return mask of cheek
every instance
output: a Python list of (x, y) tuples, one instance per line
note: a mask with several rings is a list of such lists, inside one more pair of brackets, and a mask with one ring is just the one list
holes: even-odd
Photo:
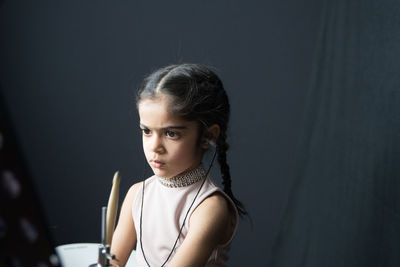
[(146, 157), (147, 158), (149, 154), (148, 142), (145, 141), (145, 139), (142, 139), (142, 145), (143, 151)]
[(196, 148), (195, 144), (187, 144), (179, 146), (175, 149), (174, 150), (173, 155), (174, 159), (178, 159), (181, 162), (187, 164), (187, 163), (191, 164), (193, 161), (197, 159), (197, 153), (198, 149)]

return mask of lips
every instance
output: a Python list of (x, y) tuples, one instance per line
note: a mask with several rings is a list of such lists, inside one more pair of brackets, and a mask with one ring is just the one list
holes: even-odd
[(153, 161), (150, 161), (151, 166), (154, 168), (160, 168), (164, 166), (165, 164), (165, 163), (155, 160), (151, 160)]

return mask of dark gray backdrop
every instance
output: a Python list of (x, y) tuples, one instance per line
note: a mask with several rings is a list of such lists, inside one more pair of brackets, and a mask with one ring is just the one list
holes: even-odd
[(108, 1), (104, 0), (54, 1), (11, 1), (0, 1), (0, 80), (7, 107), (23, 152), (45, 212), (49, 226), (57, 244), (80, 242), (99, 242), (100, 206), (106, 205), (114, 171), (120, 170), (123, 178), (121, 185), (121, 200), (130, 185), (142, 179), (143, 159), (137, 117), (134, 104), (134, 91), (146, 73), (170, 63), (195, 62), (214, 66), (221, 77), (230, 96), (232, 108), (232, 121), (228, 137), (231, 147), (228, 159), (231, 165), (234, 193), (244, 202), (254, 221), (254, 229), (243, 220), (232, 248), (230, 266), (242, 266), (250, 262), (252, 266), (265, 266), (270, 256), (270, 250), (293, 177), (295, 148), (299, 131), (302, 126), (302, 117), (306, 90), (309, 85), (312, 58), (321, 9), (319, 1), (231, 1), (225, 0), (209, 1)]

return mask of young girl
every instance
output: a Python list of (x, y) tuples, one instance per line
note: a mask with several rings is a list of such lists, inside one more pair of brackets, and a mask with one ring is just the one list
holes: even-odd
[[(129, 190), (122, 205), (119, 220), (112, 239), (111, 251), (119, 261), (113, 263), (124, 267), (132, 250), (136, 248), (136, 261), (139, 267), (157, 267), (164, 266), (173, 267), (226, 266), (228, 248), (237, 228), (238, 215), (247, 214), (242, 205), (232, 194), (229, 167), (226, 160), (226, 152), (228, 148), (226, 137), (230, 108), (227, 95), (218, 76), (205, 66), (193, 64), (171, 65), (156, 71), (147, 77), (138, 91), (137, 102), (143, 141), (143, 149), (147, 160), (155, 175), (132, 186)], [(220, 167), (224, 190), (219, 189), (212, 181), (208, 173), (216, 154)], [(202, 162), (203, 155), (208, 149), (213, 156), (211, 162)]]

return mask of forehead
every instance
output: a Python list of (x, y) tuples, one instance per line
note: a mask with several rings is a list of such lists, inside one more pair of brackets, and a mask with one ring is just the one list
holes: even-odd
[(176, 125), (185, 126), (191, 124), (191, 122), (184, 120), (175, 114), (171, 112), (169, 108), (171, 103), (169, 98), (166, 96), (159, 96), (161, 97), (145, 99), (141, 100), (138, 106), (138, 110), (140, 119), (140, 123), (147, 126), (147, 127), (160, 128), (171, 126), (178, 126)]

